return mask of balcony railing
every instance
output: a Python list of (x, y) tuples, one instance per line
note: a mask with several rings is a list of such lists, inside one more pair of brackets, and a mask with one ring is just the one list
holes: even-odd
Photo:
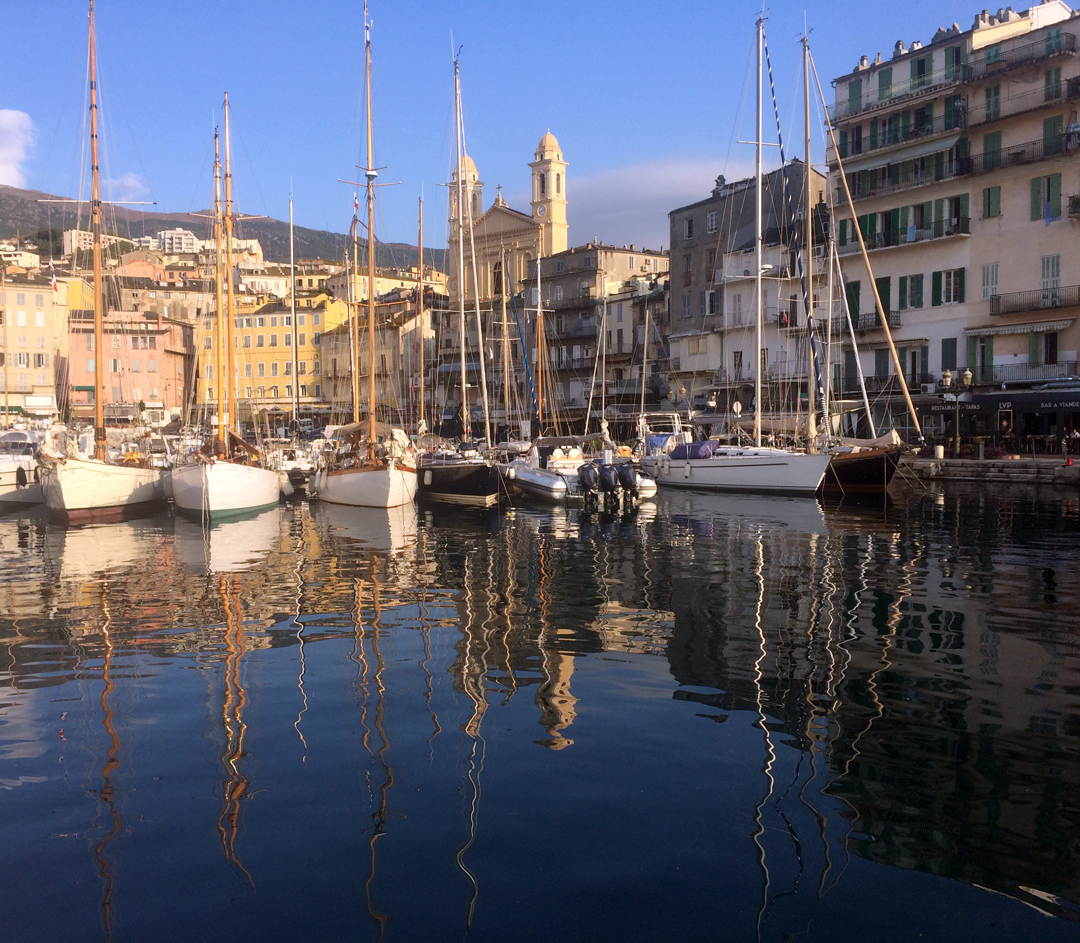
[(966, 81), (979, 80), (995, 74), (1055, 56), (1074, 53), (1076, 49), (1076, 35), (1063, 33), (1055, 36), (1046, 36), (1043, 40), (1003, 50), (989, 51), (979, 58), (971, 61), (963, 67)]
[(962, 166), (961, 173), (977, 174), (992, 170), (1040, 161), (1055, 156), (1076, 151), (1080, 144), (1075, 135), (1065, 132), (1033, 141), (1019, 144), (966, 158), (966, 166)]
[(883, 124), (878, 133), (876, 143), (871, 147), (869, 137), (864, 137), (862, 150), (858, 155), (841, 152), (839, 156), (843, 160), (899, 145), (919, 140), (931, 138), (966, 127), (968, 113), (964, 107), (954, 112), (938, 116), (927, 122), (915, 123), (906, 129)]
[[(866, 245), (868, 251), (899, 246), (964, 234), (970, 234), (970, 217), (952, 217), (947, 219), (935, 220), (931, 226), (919, 229), (911, 228), (876, 234), (865, 239)], [(860, 252), (858, 240), (854, 239), (836, 248), (839, 255), (854, 254)]]
[(1052, 364), (1020, 364), (998, 365), (993, 366), (993, 382), (997, 383), (1036, 380), (1047, 380), (1062, 377), (1076, 376), (1077, 362), (1073, 361), (1064, 361)]
[[(951, 65), (930, 74), (898, 81), (884, 87), (869, 87), (857, 98), (835, 103), (828, 108), (829, 119), (835, 122), (860, 112), (888, 106), (894, 103), (946, 87), (984, 79), (993, 75), (1045, 59), (1067, 54), (1074, 54), (1076, 50), (1076, 36), (1064, 33), (1056, 36), (1047, 36), (1044, 40), (1008, 49), (989, 51), (984, 55), (965, 64)], [(883, 68), (875, 71), (879, 81)]]
[(591, 336), (596, 336), (597, 332), (597, 324), (595, 320), (589, 319), (580, 319), (567, 327), (562, 333), (562, 336), (573, 338)]
[(990, 315), (1030, 312), (1062, 308), (1074, 307), (1080, 304), (1080, 286), (1068, 286), (994, 295), (990, 299)]
[[(876, 311), (860, 314), (852, 313), (852, 323), (856, 331), (880, 330), (883, 326), (880, 313)], [(835, 317), (832, 321), (831, 331), (834, 336), (843, 335), (848, 330), (846, 317)], [(902, 325), (901, 311), (890, 311), (886, 320), (889, 328), (897, 328)]]

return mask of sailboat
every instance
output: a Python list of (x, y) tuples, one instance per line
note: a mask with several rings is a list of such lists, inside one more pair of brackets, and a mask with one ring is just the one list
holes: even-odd
[[(498, 465), (491, 458), (480, 453), (470, 438), (469, 405), (467, 401), (466, 342), (466, 273), (464, 260), (465, 216), (468, 212), (468, 233), (471, 243), (474, 237), (471, 200), (465, 197), (465, 176), (472, 163), (465, 154), (460, 85), (459, 61), (454, 59), (456, 167), (456, 214), (458, 253), (458, 285), (462, 411), (463, 440), (458, 450), (440, 449), (420, 455), (418, 473), (418, 492), (421, 498), (449, 503), (486, 507), (498, 502), (502, 489)], [(473, 280), (478, 338), (478, 355), (481, 371), (481, 383), (484, 393), (485, 439), (489, 451), (491, 427), (487, 402), (486, 379), (483, 375), (484, 363), (484, 342), (479, 304), (479, 283), (476, 278), (476, 255), (474, 242), (471, 251), (474, 274)], [(501, 268), (499, 278), (506, 278)], [(500, 287), (505, 298), (505, 284)]]
[[(215, 197), (214, 228), (217, 253), (217, 341), (215, 352), (217, 364), (218, 426), (216, 437), (202, 449), (194, 452), (188, 461), (173, 468), (171, 472), (173, 499), (179, 510), (212, 519), (251, 513), (274, 506), (278, 503), (280, 484), (278, 472), (262, 466), (262, 454), (231, 431), (230, 420), (238, 417), (233, 314), (232, 241), (233, 224), (228, 94), (224, 100), (225, 161), (225, 206), (223, 215), (221, 197), (221, 167), (217, 132), (215, 130)], [(222, 262), (222, 228), (224, 232), (226, 263)]]
[[(371, 102), (371, 48), (370, 25), (365, 4), (365, 48), (367, 115), (367, 164), (365, 168), (367, 198), (368, 264), (367, 332), (368, 350), (368, 421), (361, 424), (359, 417), (359, 357), (357, 353), (353, 366), (353, 422), (337, 431), (333, 450), (322, 458), (322, 464), (316, 477), (316, 490), (319, 500), (335, 504), (366, 507), (396, 507), (413, 501), (417, 490), (417, 476), (414, 451), (403, 428), (376, 422), (375, 369), (375, 290), (374, 191), (377, 172), (374, 166)], [(354, 352), (359, 350), (357, 317), (353, 314), (351, 325)]]
[(722, 446), (711, 440), (678, 444), (670, 451), (642, 458), (642, 467), (660, 486), (725, 491), (745, 491), (798, 494), (813, 494), (821, 484), (831, 458), (828, 454), (791, 451), (762, 445), (762, 415), (761, 360), (763, 318), (762, 299), (762, 247), (763, 243), (762, 222), (763, 181), (762, 166), (762, 74), (763, 18), (757, 20), (757, 93), (755, 183), (755, 272), (756, 314), (754, 388), (754, 446)]
[(94, 458), (81, 457), (69, 438), (63, 446), (47, 443), (41, 450), (41, 481), (46, 504), (52, 513), (70, 522), (121, 517), (151, 510), (165, 503), (164, 469), (151, 466), (147, 460), (132, 453), (130, 458), (107, 459), (104, 401), (105, 386), (104, 329), (105, 303), (102, 266), (102, 215), (98, 144), (98, 114), (94, 2), (89, 0), (89, 84), (91, 179), (91, 216), (93, 247), (94, 368), (95, 378), (94, 406), (95, 412)]

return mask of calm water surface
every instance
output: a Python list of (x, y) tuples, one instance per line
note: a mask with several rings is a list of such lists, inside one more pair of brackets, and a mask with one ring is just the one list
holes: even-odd
[(821, 940), (1072, 940), (1080, 938), (1080, 580), (1080, 502), (1075, 494), (960, 489), (913, 493), (887, 507), (822, 507), (813, 500), (666, 494), (624, 517), (516, 510), (487, 514), (291, 505), (209, 531), (173, 516), (65, 530), (38, 513), (0, 516), (0, 800), (3, 835), (0, 939), (47, 941)]

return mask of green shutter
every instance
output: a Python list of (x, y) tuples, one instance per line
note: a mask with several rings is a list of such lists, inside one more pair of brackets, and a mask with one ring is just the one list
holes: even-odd
[(1001, 130), (983, 135), (983, 170), (993, 169), (1001, 166), (1001, 154), (1002, 134)]
[(1044, 177), (1035, 177), (1031, 179), (1031, 220), (1036, 221), (1042, 219), (1043, 215), (1042, 202)]
[(906, 110), (901, 113), (901, 135), (903, 140), (907, 140), (910, 136), (911, 116), (910, 110)]
[(902, 230), (906, 230), (909, 226), (910, 214), (910, 207), (904, 206), (899, 209), (899, 225)]
[(890, 214), (890, 223), (893, 236), (894, 244), (900, 244), (899, 234), (901, 225), (901, 212), (899, 208), (894, 208)]
[(877, 231), (877, 213), (872, 213), (867, 215), (867, 229), (868, 233), (871, 238), (876, 237)]
[(1061, 214), (1061, 173), (1054, 173), (1049, 176), (1050, 218), (1055, 219), (1060, 218)]
[(883, 318), (891, 311), (891, 276), (886, 276), (875, 279), (875, 284), (882, 306)]
[(899, 276), (898, 295), (898, 304), (899, 310), (905, 310), (908, 306), (908, 276)]
[(932, 306), (941, 306), (942, 302), (942, 271), (934, 271), (932, 274)]
[(845, 289), (848, 307), (854, 326), (858, 326), (859, 309), (860, 299), (860, 280), (845, 283)]
[(858, 217), (858, 224), (859, 230), (862, 235), (864, 240), (868, 238), (868, 215), (865, 215)]
[(847, 244), (847, 231), (848, 221), (842, 218), (839, 222), (839, 245), (843, 246)]
[(977, 338), (973, 336), (967, 336), (967, 368), (974, 372), (976, 367)]
[(1029, 332), (1029, 348), (1028, 353), (1030, 366), (1035, 366), (1039, 364), (1040, 356), (1039, 334), (1035, 332)]
[(992, 381), (994, 356), (993, 352), (994, 344), (994, 340), (993, 335), (985, 335), (984, 340), (985, 357), (986, 367), (984, 371), (984, 375), (980, 377), (980, 382), (988, 382)]
[(910, 306), (914, 308), (922, 308), (924, 303), (923, 296), (923, 283), (924, 277), (922, 273), (911, 276), (910, 289)]
[(892, 68), (886, 68), (879, 71), (879, 100), (885, 100), (892, 96)]
[(928, 125), (932, 125), (933, 119), (933, 102), (928, 102), (924, 107), (924, 111), (926, 119)]
[(956, 149), (957, 155), (960, 159), (964, 160), (970, 156), (970, 140), (966, 137), (959, 140), (956, 145)]
[(940, 180), (944, 178), (945, 170), (944, 152), (939, 151), (934, 154), (934, 172), (935, 180)]
[(1059, 115), (1044, 119), (1043, 123), (1044, 129), (1043, 136), (1044, 156), (1060, 153), (1062, 149), (1063, 116)]
[(985, 219), (991, 215), (989, 210), (990, 202), (990, 188), (984, 188), (982, 192), (982, 214)]
[(927, 345), (920, 348), (919, 367), (920, 376), (915, 382), (921, 382), (921, 377), (930, 374), (929, 363), (929, 346)]
[(848, 155), (848, 132), (842, 129), (839, 133), (839, 156), (841, 160), (846, 159)]
[(955, 101), (953, 97), (946, 97), (944, 101), (944, 118), (945, 130), (953, 129), (955, 118)]
[[(934, 201), (934, 220), (936, 224), (944, 219), (945, 212), (944, 211), (944, 199), (938, 199)], [(935, 225), (935, 234), (937, 234), (937, 228)]]
[(959, 196), (960, 213), (959, 214), (961, 218), (968, 219), (970, 218), (970, 202), (968, 193), (964, 193)]
[(995, 186), (990, 188), (990, 202), (989, 206), (990, 212), (989, 216), (998, 217), (1001, 215), (1001, 186)]
[(966, 267), (962, 267), (957, 270), (957, 275), (958, 303), (964, 303), (966, 299)]
[(878, 119), (871, 119), (869, 133), (870, 131), (870, 149), (872, 150), (878, 147)]

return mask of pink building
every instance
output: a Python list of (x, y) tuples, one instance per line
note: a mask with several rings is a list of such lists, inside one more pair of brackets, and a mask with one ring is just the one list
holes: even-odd
[[(143, 404), (149, 422), (166, 422), (183, 413), (194, 391), (193, 373), (195, 349), (192, 324), (152, 313), (111, 310), (104, 324), (105, 350), (100, 352), (105, 366), (104, 395), (107, 420), (137, 418), (139, 403)], [(93, 312), (72, 310), (69, 317), (69, 341), (67, 365), (67, 382), (72, 419), (93, 419), (94, 410), (95, 365)]]

